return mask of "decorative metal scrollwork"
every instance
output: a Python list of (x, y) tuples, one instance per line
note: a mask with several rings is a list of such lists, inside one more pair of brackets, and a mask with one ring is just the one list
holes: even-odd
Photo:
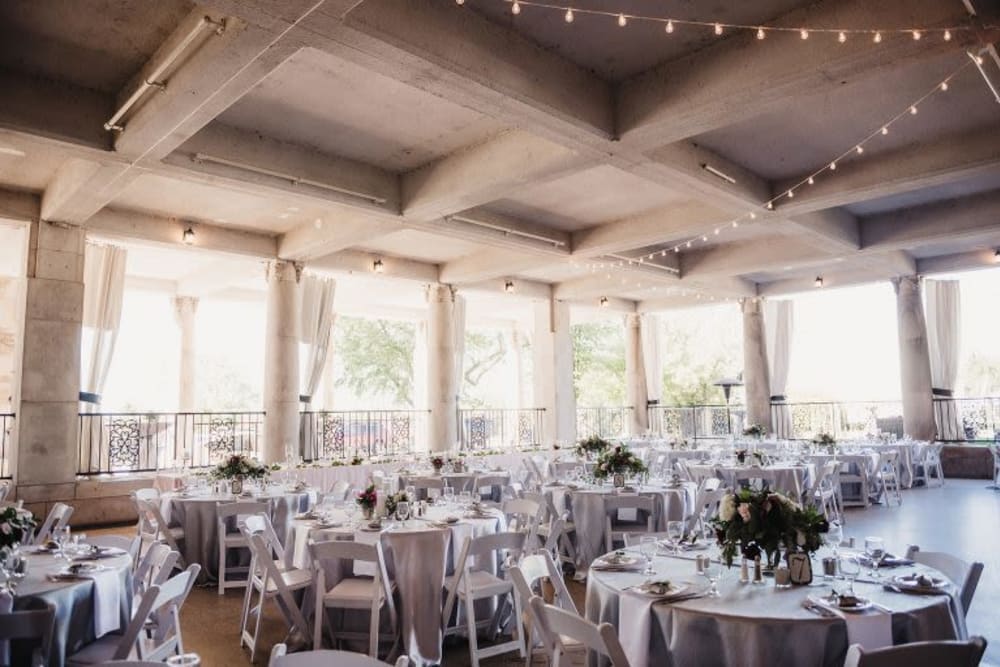
[(215, 464), (236, 451), (236, 424), (234, 416), (212, 416), (208, 422), (208, 438), (206, 444), (210, 461)]
[(108, 446), (109, 466), (111, 470), (135, 469), (139, 468), (141, 442), (140, 419), (136, 417), (111, 418), (108, 424)]

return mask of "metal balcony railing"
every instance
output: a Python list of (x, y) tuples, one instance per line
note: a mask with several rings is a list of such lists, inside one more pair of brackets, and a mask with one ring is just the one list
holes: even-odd
[(353, 410), (349, 411), (314, 411), (301, 413), (300, 437), (304, 460), (329, 459), (349, 459), (354, 457), (395, 456), (414, 451), (426, 436), (429, 411), (424, 410)]
[(596, 435), (604, 438), (617, 437), (628, 435), (633, 411), (632, 407), (590, 407), (586, 408), (577, 408), (577, 437), (581, 439)]
[(461, 451), (477, 451), (489, 449), (521, 449), (538, 445), (542, 442), (544, 408), (518, 409), (459, 409), (458, 414), (458, 422)]
[[(934, 398), (936, 417), (949, 412), (940, 408), (950, 403), (950, 412), (954, 414), (961, 427), (965, 442), (991, 442), (1000, 441), (1000, 397), (978, 397), (976, 398)], [(939, 424), (939, 431), (944, 431)]]
[(193, 467), (212, 466), (233, 453), (259, 457), (264, 417), (264, 412), (190, 412), (186, 413), (83, 413), (79, 415), (79, 454), (78, 473), (86, 475), (121, 472), (147, 472), (182, 465)]

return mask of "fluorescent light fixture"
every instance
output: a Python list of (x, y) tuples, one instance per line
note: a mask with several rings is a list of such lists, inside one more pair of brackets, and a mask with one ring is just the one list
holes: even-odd
[(26, 153), (19, 149), (12, 147), (8, 146), (0, 145), (0, 154), (13, 156), (18, 157), (25, 157)]
[(732, 177), (718, 169), (706, 163), (701, 163), (701, 167), (706, 171), (727, 182), (731, 184), (736, 184), (736, 180)]

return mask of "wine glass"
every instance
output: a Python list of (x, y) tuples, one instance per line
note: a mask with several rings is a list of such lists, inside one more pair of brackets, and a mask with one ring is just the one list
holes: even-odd
[(63, 526), (55, 531), (53, 534), (53, 538), (57, 545), (60, 556), (68, 560), (69, 559), (66, 548), (70, 541), (71, 537), (71, 528), (68, 526)]
[(410, 515), (410, 503), (407, 501), (398, 501), (396, 508), (396, 513), (397, 517), (401, 520), (404, 527), (406, 526), (406, 522)]
[(885, 555), (884, 544), (882, 538), (872, 536), (865, 538), (865, 554), (868, 556), (870, 565), (870, 575), (874, 578), (879, 578), (878, 568), (882, 559)]
[(442, 490), (442, 494), (444, 501), (447, 506), (451, 506), (454, 501), (454, 488), (449, 486), (445, 486)]
[(853, 556), (843, 556), (840, 560), (840, 570), (848, 582), (848, 591), (852, 596), (854, 593), (854, 582), (861, 571), (861, 564), (857, 557)]
[(10, 589), (11, 593), (16, 593), (16, 589), (20, 581), (24, 579), (27, 573), (27, 561), (17, 546), (7, 551), (2, 568), (7, 577), (7, 584)]
[(640, 550), (646, 560), (646, 567), (643, 573), (646, 575), (651, 575), (656, 574), (653, 565), (653, 559), (656, 551), (657, 543), (656, 537), (651, 535), (645, 535), (640, 537)]
[(675, 555), (680, 555), (680, 550), (679, 545), (683, 538), (684, 532), (684, 521), (669, 521), (667, 524), (667, 537), (671, 544), (673, 553)]
[(703, 561), (702, 570), (703, 576), (708, 580), (710, 587), (707, 593), (707, 597), (712, 597), (717, 598), (722, 596), (717, 587), (717, 584), (724, 572), (724, 568), (720, 559), (710, 557)]
[(829, 522), (829, 526), (825, 542), (833, 547), (833, 552), (835, 558), (839, 555), (839, 548), (844, 538), (843, 526), (841, 521), (834, 520)]

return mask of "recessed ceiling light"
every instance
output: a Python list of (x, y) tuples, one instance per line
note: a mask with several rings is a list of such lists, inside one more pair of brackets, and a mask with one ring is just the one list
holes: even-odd
[(18, 157), (23, 157), (27, 154), (25, 152), (19, 149), (13, 147), (0, 145), (0, 154), (8, 155)]
[(299, 207), (295, 206), (288, 206), (286, 210), (290, 211), (291, 212), (297, 212), (300, 210)]

